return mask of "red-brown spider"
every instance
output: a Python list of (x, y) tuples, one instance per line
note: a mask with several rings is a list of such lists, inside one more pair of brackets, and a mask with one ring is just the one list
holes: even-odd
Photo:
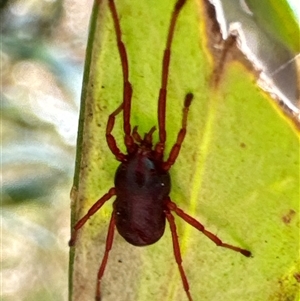
[[(224, 243), (215, 235), (205, 229), (203, 225), (192, 217), (185, 213), (172, 202), (169, 196), (171, 188), (171, 181), (169, 171), (179, 155), (180, 149), (186, 134), (187, 119), (189, 108), (193, 98), (193, 93), (188, 93), (185, 98), (182, 119), (182, 127), (178, 133), (176, 142), (172, 148), (167, 160), (163, 160), (166, 138), (165, 122), (167, 85), (172, 41), (176, 23), (179, 14), (186, 0), (177, 0), (171, 18), (162, 65), (162, 79), (158, 102), (158, 122), (159, 140), (153, 149), (152, 138), (155, 127), (151, 128), (149, 132), (142, 139), (135, 126), (131, 132), (130, 118), (131, 108), (132, 88), (129, 78), (128, 62), (126, 50), (123, 43), (119, 20), (114, 1), (109, 0), (109, 6), (112, 16), (116, 33), (118, 48), (121, 60), (123, 75), (123, 103), (109, 116), (106, 131), (106, 141), (111, 151), (120, 163), (115, 175), (115, 185), (92, 206), (86, 214), (75, 224), (70, 243), (70, 247), (75, 244), (78, 231), (92, 215), (96, 213), (112, 196), (116, 196), (114, 203), (108, 231), (104, 256), (97, 275), (96, 301), (101, 300), (101, 282), (108, 259), (109, 252), (112, 247), (115, 227), (123, 238), (132, 245), (139, 246), (146, 246), (157, 242), (164, 234), (166, 218), (169, 223), (172, 235), (174, 254), (179, 270), (185, 292), (189, 300), (192, 301), (188, 282), (183, 267), (176, 227), (172, 213), (174, 212), (185, 221), (205, 235), (217, 245), (233, 250), (248, 257), (252, 254), (247, 250)], [(123, 122), (127, 155), (121, 152), (112, 133), (116, 116), (123, 111)]]

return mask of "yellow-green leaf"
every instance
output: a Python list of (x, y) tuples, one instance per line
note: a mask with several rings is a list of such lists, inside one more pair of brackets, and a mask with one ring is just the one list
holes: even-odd
[[(172, 185), (171, 199), (183, 210), (196, 218), (225, 242), (248, 249), (252, 252), (254, 258), (248, 258), (229, 250), (217, 247), (202, 234), (178, 218), (176, 220), (184, 266), (194, 301), (231, 300), (253, 301), (278, 300), (297, 300), (299, 286), (297, 282), (300, 272), (297, 263), (299, 259), (299, 132), (268, 96), (257, 87), (254, 75), (240, 63), (235, 61), (228, 62), (221, 71), (218, 87), (212, 86), (212, 74), (217, 62), (213, 62), (207, 43), (206, 29), (208, 17), (202, 5), (197, 1), (188, 0), (179, 17), (172, 48), (167, 105), (167, 155), (180, 127), (184, 96), (188, 92), (195, 93), (189, 114), (187, 135), (177, 161), (171, 169)], [(108, 115), (118, 107), (122, 100), (122, 73), (112, 20), (107, 1), (96, 1), (93, 11), (82, 97), (81, 118), (78, 143), (77, 164), (73, 193), (73, 223), (85, 214), (92, 204), (114, 185), (114, 174), (118, 164), (106, 143), (105, 132)], [(149, 1), (115, 1), (121, 23), (122, 32), (129, 58), (130, 80), (133, 86), (131, 125), (138, 125), (140, 134), (148, 131), (153, 125), (157, 125), (157, 103), (161, 72), (161, 65), (168, 27), (174, 1), (166, 0), (153, 3)], [(141, 248), (132, 246), (116, 233), (106, 270), (101, 284), (103, 301), (116, 300), (187, 300), (174, 257), (169, 226), (157, 244)], [(71, 252), (70, 285), (70, 300), (94, 300), (97, 274), (103, 255), (108, 224), (112, 208), (113, 198), (86, 223), (80, 232), (75, 247)], [(122, 115), (118, 117), (113, 133), (121, 149), (125, 152), (122, 127)], [(157, 132), (153, 138), (157, 142)]]

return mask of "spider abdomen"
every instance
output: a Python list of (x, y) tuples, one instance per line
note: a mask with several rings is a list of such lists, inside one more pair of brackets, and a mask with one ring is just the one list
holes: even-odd
[(150, 158), (141, 154), (136, 154), (125, 163), (121, 163), (117, 170), (115, 178), (115, 184), (117, 197), (114, 203), (114, 207), (116, 226), (121, 236), (127, 241), (133, 245), (142, 246), (153, 244), (160, 239), (164, 232), (165, 226), (165, 221), (164, 206), (165, 200), (169, 193), (171, 186), (169, 173), (158, 168)]

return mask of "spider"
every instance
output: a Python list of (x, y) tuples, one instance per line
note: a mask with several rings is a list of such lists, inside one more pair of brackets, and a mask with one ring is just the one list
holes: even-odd
[[(101, 282), (113, 242), (115, 227), (126, 241), (135, 246), (145, 246), (153, 244), (159, 240), (165, 232), (166, 219), (169, 224), (172, 236), (174, 256), (178, 266), (183, 286), (189, 301), (193, 300), (191, 295), (187, 278), (182, 265), (182, 260), (173, 212), (196, 229), (200, 231), (217, 245), (238, 252), (247, 257), (251, 256), (250, 251), (222, 242), (217, 236), (205, 229), (202, 224), (179, 208), (169, 197), (171, 186), (170, 169), (177, 159), (186, 134), (188, 113), (193, 97), (193, 93), (187, 93), (185, 97), (182, 116), (182, 126), (178, 133), (176, 142), (173, 146), (167, 159), (163, 159), (166, 140), (166, 132), (165, 125), (167, 85), (171, 52), (171, 45), (177, 19), (182, 8), (187, 0), (177, 0), (172, 13), (162, 64), (162, 77), (158, 100), (158, 130), (159, 140), (153, 147), (152, 136), (156, 128), (152, 127), (142, 138), (138, 132), (137, 125), (131, 130), (130, 118), (131, 110), (132, 87), (129, 78), (128, 62), (126, 49), (122, 41), (122, 36), (119, 19), (114, 0), (108, 0), (110, 12), (112, 16), (116, 34), (117, 45), (121, 61), (123, 76), (123, 103), (109, 116), (106, 129), (106, 140), (109, 148), (117, 160), (121, 162), (115, 174), (114, 185), (107, 193), (102, 196), (74, 226), (70, 242), (70, 246), (74, 245), (80, 228), (87, 222), (89, 218), (99, 210), (105, 202), (116, 195), (109, 224), (104, 255), (98, 272), (95, 299), (101, 301)], [(127, 150), (126, 154), (121, 152), (112, 133), (116, 116), (123, 111), (124, 142)]]

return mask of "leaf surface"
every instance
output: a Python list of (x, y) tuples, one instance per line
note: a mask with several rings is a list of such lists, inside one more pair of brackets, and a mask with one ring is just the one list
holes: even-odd
[[(217, 87), (211, 83), (216, 64), (208, 46), (207, 25), (208, 16), (203, 6), (196, 1), (188, 1), (179, 17), (172, 49), (167, 104), (167, 155), (175, 140), (180, 127), (184, 95), (191, 91), (194, 95), (188, 119), (188, 132), (177, 161), (171, 169), (172, 185), (171, 198), (183, 210), (196, 218), (225, 242), (251, 250), (254, 258), (247, 258), (229, 250), (217, 247), (203, 235), (176, 217), (176, 221), (183, 259), (183, 265), (189, 280), (191, 293), (195, 301), (231, 300), (297, 300), (298, 286), (296, 279), (300, 272), (296, 267), (299, 256), (299, 132), (268, 96), (257, 87), (255, 76), (240, 62), (228, 61), (220, 71), (220, 77)], [(84, 81), (78, 143), (77, 164), (73, 193), (73, 222), (85, 214), (92, 204), (113, 186), (114, 173), (119, 164), (109, 150), (105, 138), (107, 118), (122, 101), (122, 73), (111, 16), (106, 1), (96, 1), (93, 12)], [(133, 86), (131, 125), (138, 125), (141, 136), (157, 123), (157, 102), (160, 83), (162, 58), (170, 18), (174, 3), (166, 0), (153, 5), (148, 1), (115, 1), (121, 23), (123, 38), (129, 57), (130, 80)], [(114, 242), (102, 283), (103, 300), (187, 300), (174, 257), (169, 226), (157, 244), (141, 248), (129, 245), (116, 233)], [(87, 222), (80, 232), (75, 248), (71, 250), (70, 289), (70, 300), (94, 300), (97, 273), (105, 247), (106, 234), (113, 203), (113, 198)], [(124, 153), (122, 115), (117, 118), (113, 136)], [(157, 132), (153, 138), (157, 142)]]

